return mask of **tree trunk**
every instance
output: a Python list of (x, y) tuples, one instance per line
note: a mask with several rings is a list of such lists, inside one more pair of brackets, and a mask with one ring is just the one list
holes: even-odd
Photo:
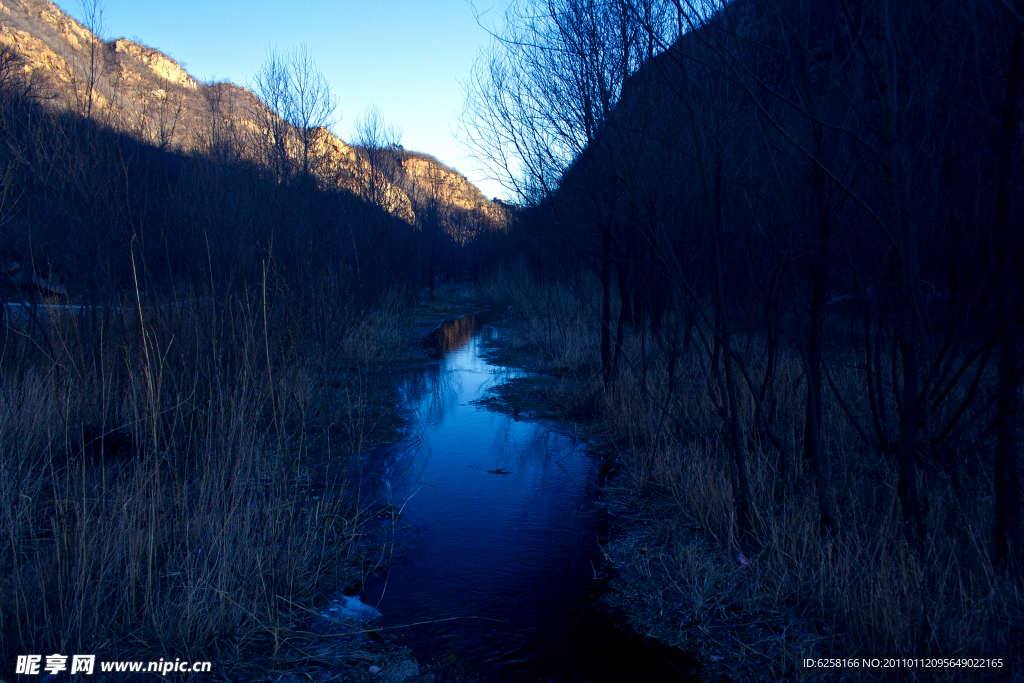
[(602, 287), (601, 352), (602, 370), (605, 387), (609, 386), (612, 376), (611, 339), (611, 260), (610, 256), (611, 244), (610, 232), (607, 227), (603, 225), (601, 234), (602, 246), (600, 260), (600, 279)]
[(1017, 316), (1020, 283), (1017, 271), (1017, 260), (1019, 253), (1019, 227), (1015, 230), (1012, 201), (1014, 196), (1012, 150), (1020, 146), (1018, 131), (1022, 116), (1020, 81), (1022, 74), (1022, 31), (1018, 28), (1009, 56), (1006, 97), (1002, 119), (1002, 140), (998, 154), (998, 183), (997, 190), (998, 234), (997, 271), (1001, 277), (998, 299), (998, 316), (1000, 355), (996, 416), (997, 440), (995, 464), (995, 481), (996, 513), (993, 558), (997, 566), (1005, 570), (1014, 564), (1014, 557), (1020, 550), (1019, 543), (1021, 498), (1018, 463), (1018, 407), (1021, 381), (1020, 362), (1020, 334)]
[[(818, 215), (816, 243), (811, 258), (812, 290), (810, 300), (810, 317), (808, 335), (808, 380), (804, 448), (804, 459), (813, 465), (816, 478), (820, 528), (822, 535), (829, 536), (835, 532), (835, 522), (831, 513), (828, 473), (821, 441), (822, 395), (822, 351), (824, 331), (825, 300), (829, 281), (829, 248), (830, 230), (827, 205), (823, 190), (824, 178), (819, 169), (813, 168), (811, 181)], [(818, 147), (820, 157), (820, 141)]]

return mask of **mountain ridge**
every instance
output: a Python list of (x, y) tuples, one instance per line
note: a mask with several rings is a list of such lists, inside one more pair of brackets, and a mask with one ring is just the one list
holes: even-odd
[[(277, 116), (249, 89), (227, 81), (205, 83), (193, 77), (179, 62), (157, 49), (123, 37), (105, 41), (49, 0), (3, 0), (0, 4), (0, 45), (7, 45), (21, 60), (28, 79), (53, 106), (77, 112), (159, 147), (190, 154), (224, 148), (241, 157), (250, 156), (265, 132), (260, 124)], [(415, 204), (426, 200), (443, 207), (446, 221), (453, 214), (469, 215), (476, 230), (505, 224), (505, 208), (488, 200), (465, 176), (426, 153), (393, 149), (384, 167), (373, 162), (382, 156), (357, 145), (350, 145), (325, 128), (314, 130), (315, 144), (320, 154), (317, 175), (365, 197), (367, 187), (375, 187), (371, 201), (413, 225), (419, 225)]]

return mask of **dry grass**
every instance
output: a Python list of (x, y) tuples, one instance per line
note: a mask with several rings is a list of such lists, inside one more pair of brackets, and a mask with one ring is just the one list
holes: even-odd
[[(742, 679), (875, 679), (1002, 680), (1021, 670), (1024, 585), (994, 572), (988, 553), (992, 515), (991, 477), (982, 466), (921, 467), (918, 477), (929, 515), (923, 554), (907, 545), (896, 487), (899, 472), (893, 458), (870, 452), (837, 404), (827, 404), (823, 429), (840, 532), (836, 539), (823, 538), (819, 531), (814, 479), (800, 462), (803, 396), (800, 360), (794, 353), (780, 361), (777, 394), (766, 409), (798, 472), (791, 473), (793, 488), (786, 496), (776, 496), (778, 455), (756, 429), (755, 406), (749, 395), (743, 396), (756, 538), (740, 546), (728, 470), (729, 456), (707, 356), (691, 346), (680, 360), (669, 412), (686, 420), (681, 426), (661, 412), (667, 384), (666, 367), (656, 343), (629, 335), (618, 380), (606, 392), (598, 377), (599, 328), (592, 308), (563, 290), (538, 286), (523, 272), (496, 278), (488, 287), (504, 293), (516, 313), (505, 359), (559, 376), (545, 396), (564, 417), (581, 414), (569, 406), (590, 405), (596, 417), (590, 431), (600, 450), (613, 455), (620, 475), (608, 484), (606, 505), (618, 531), (604, 550), (616, 571), (608, 601), (639, 632), (701, 654), (713, 671), (723, 671)], [(1004, 668), (973, 671), (954, 669), (841, 670), (827, 673), (802, 667), (802, 659), (822, 657), (1002, 657)], [(858, 377), (852, 372), (833, 375), (842, 392), (856, 396)], [(600, 292), (583, 290), (581, 298), (598, 303)], [(741, 551), (752, 564), (742, 568), (736, 558)]]
[(373, 522), (374, 502), (360, 499), (351, 478), (362, 450), (389, 437), (396, 422), (392, 379), (374, 379), (379, 367), (408, 349), (400, 310), (394, 299), (329, 338), (310, 341), (264, 290), (221, 301), (172, 306), (127, 305), (108, 316), (99, 331), (84, 317), (45, 317), (32, 328), (5, 327), (0, 415), (0, 652), (7, 663), (27, 653), (97, 654), (100, 660), (179, 658), (213, 661), (219, 673), (269, 671), (316, 665), (338, 667), (365, 660), (359, 641), (319, 637), (307, 627), (314, 610), (336, 591), (358, 584), (380, 559), (380, 527)]

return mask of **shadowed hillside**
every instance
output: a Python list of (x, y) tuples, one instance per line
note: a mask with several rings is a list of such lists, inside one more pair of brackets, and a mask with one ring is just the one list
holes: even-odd
[[(538, 284), (521, 286), (521, 342), (555, 372), (574, 372), (579, 382), (560, 402), (593, 407), (618, 452), (623, 472), (620, 497), (643, 521), (609, 550), (619, 564), (620, 589), (624, 602), (657, 595), (635, 628), (718, 660), (739, 676), (819, 678), (801, 658), (870, 656), (881, 651), (911, 657), (984, 652), (1021, 666), (1021, 423), (1024, 148), (1024, 8), (1021, 3), (795, 0), (676, 3), (637, 0), (625, 3), (513, 3), (502, 44), (479, 64), (465, 118), (479, 152), (523, 173), (510, 180), (532, 204), (514, 229)], [(564, 302), (565, 291), (576, 295), (582, 314)], [(567, 337), (584, 347), (566, 350)]]

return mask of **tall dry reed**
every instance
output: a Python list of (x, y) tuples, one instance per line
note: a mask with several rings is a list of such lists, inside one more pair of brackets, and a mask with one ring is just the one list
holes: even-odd
[[(102, 660), (212, 660), (221, 672), (250, 668), (266, 671), (309, 659), (309, 616), (334, 592), (357, 584), (377, 562), (379, 540), (370, 522), (373, 501), (358, 500), (349, 476), (358, 471), (359, 448), (373, 440), (374, 411), (392, 395), (369, 380), (368, 365), (396, 352), (399, 324), (392, 304), (316, 343), (279, 296), (264, 285), (223, 297), (191, 297), (177, 303), (155, 303), (131, 296), (117, 307), (97, 307), (73, 314), (41, 306), (31, 323), (5, 326), (0, 416), (0, 655), (9, 664), (20, 654), (96, 654)], [(338, 665), (357, 654), (357, 643), (336, 640), (318, 658)]]
[[(779, 450), (761, 429), (751, 392), (743, 385), (740, 400), (746, 432), (755, 526), (754, 538), (740, 540), (729, 476), (730, 456), (715, 373), (697, 330), (689, 348), (679, 348), (670, 394), (667, 345), (648, 330), (628, 332), (615, 382), (604, 386), (599, 373), (600, 319), (593, 304), (601, 299), (595, 288), (540, 285), (522, 271), (496, 276), (486, 287), (511, 305), (510, 351), (539, 371), (562, 376), (551, 400), (563, 415), (580, 415), (567, 407), (588, 404), (597, 416), (590, 433), (598, 447), (615, 455), (620, 475), (609, 484), (609, 506), (619, 521), (619, 533), (604, 550), (619, 570), (609, 602), (620, 607), (637, 630), (691, 650), (742, 678), (818, 680), (829, 675), (887, 679), (1001, 679), (1021, 671), (1024, 624), (1024, 584), (995, 571), (988, 553), (992, 524), (991, 473), (966, 454), (960, 467), (923, 466), (917, 476), (929, 512), (921, 551), (908, 541), (897, 489), (898, 465), (893, 457), (872, 451), (830, 393), (823, 428), (839, 532), (834, 538), (820, 533), (814, 474), (801, 458), (804, 399), (803, 366), (796, 350), (778, 360), (775, 396), (761, 408), (769, 412), (782, 448), (788, 451), (787, 473), (780, 472)], [(847, 670), (827, 674), (800, 665), (808, 657), (907, 658), (1002, 657), (1002, 670), (931, 669)], [(832, 376), (841, 395), (859, 396), (857, 373), (838, 370)], [(749, 351), (745, 360), (755, 369), (764, 359)], [(743, 568), (735, 557), (745, 552), (752, 566)]]

